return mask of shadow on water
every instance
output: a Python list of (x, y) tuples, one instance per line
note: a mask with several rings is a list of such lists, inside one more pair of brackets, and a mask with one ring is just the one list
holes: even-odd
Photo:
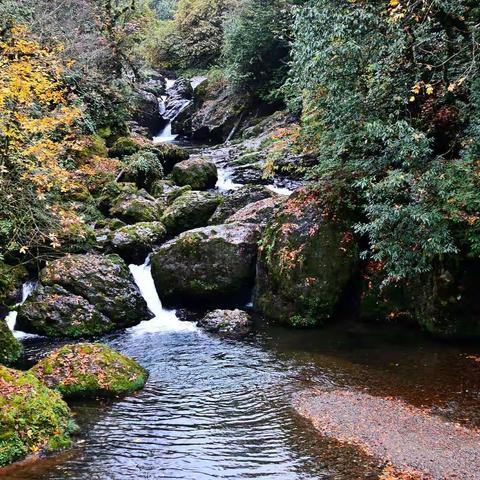
[[(17, 469), (12, 479), (185, 479), (192, 480), (215, 479), (361, 479), (376, 478), (377, 466), (350, 447), (341, 447), (317, 435), (308, 423), (296, 415), (291, 406), (293, 393), (312, 386), (353, 388), (365, 390), (376, 395), (400, 397), (415, 405), (432, 408), (434, 412), (471, 426), (480, 426), (479, 404), (480, 364), (476, 361), (477, 347), (437, 342), (411, 331), (398, 328), (345, 323), (317, 331), (294, 331), (260, 324), (255, 334), (241, 341), (224, 340), (199, 331), (141, 332), (131, 330), (101, 339), (115, 348), (138, 359), (151, 373), (145, 390), (126, 398), (110, 401), (77, 403), (72, 405), (81, 429), (81, 445), (61, 456)], [(48, 347), (41, 340), (27, 340), (27, 349), (32, 359)]]

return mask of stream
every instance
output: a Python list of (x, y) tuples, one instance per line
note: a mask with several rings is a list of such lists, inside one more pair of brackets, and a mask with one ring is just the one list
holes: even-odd
[[(204, 333), (192, 323), (179, 320), (174, 310), (164, 310), (154, 286), (147, 257), (145, 264), (129, 266), (134, 278), (155, 317), (125, 331), (97, 338), (118, 350), (137, 359), (151, 374), (144, 390), (121, 399), (94, 401), (75, 401), (71, 405), (81, 429), (74, 448), (59, 455), (19, 466), (4, 477), (19, 480), (122, 480), (167, 479), (196, 480), (232, 479), (307, 480), (314, 479), (347, 480), (376, 478), (374, 469), (362, 454), (320, 437), (310, 424), (296, 413), (292, 405), (292, 397), (298, 392), (311, 387), (334, 387), (365, 391), (375, 395), (393, 396), (470, 427), (480, 427), (480, 350), (477, 346), (446, 343), (433, 340), (410, 327), (402, 328), (391, 325), (366, 325), (352, 322), (346, 317), (328, 328), (316, 330), (292, 330), (270, 325), (257, 318), (255, 332), (241, 340), (228, 340)], [(25, 337), (27, 364), (60, 343), (37, 337)], [(238, 187), (230, 179), (228, 170), (220, 169), (218, 190), (230, 190)], [(157, 137), (155, 141), (173, 141), (168, 125)], [(25, 299), (31, 286), (24, 291)], [(9, 318), (13, 328), (15, 319)]]

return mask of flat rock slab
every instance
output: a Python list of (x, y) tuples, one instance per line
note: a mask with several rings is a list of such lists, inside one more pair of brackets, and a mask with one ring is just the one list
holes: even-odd
[(295, 407), (300, 414), (309, 419), (322, 434), (344, 443), (355, 444), (368, 454), (391, 464), (397, 469), (404, 471), (415, 471), (420, 474), (418, 478), (437, 480), (480, 480), (480, 437), (479, 433), (430, 414), (426, 411), (411, 406), (399, 400), (372, 396), (365, 393), (340, 390), (312, 390), (299, 394), (294, 401)]

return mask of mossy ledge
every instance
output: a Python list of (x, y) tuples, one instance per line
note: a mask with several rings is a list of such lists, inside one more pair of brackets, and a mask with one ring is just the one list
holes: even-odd
[(35, 376), (28, 372), (23, 372), (0, 366), (0, 468), (22, 459), (29, 455), (54, 452), (69, 447), (71, 443), (70, 436), (77, 428), (68, 406), (62, 399), (60, 394), (44, 386)]
[(144, 387), (149, 374), (136, 361), (117, 352), (102, 344), (84, 343), (71, 345), (66, 345), (52, 352), (33, 367), (30, 372), (48, 387), (57, 391), (65, 397), (81, 397), (104, 396), (110, 397), (129, 393)]

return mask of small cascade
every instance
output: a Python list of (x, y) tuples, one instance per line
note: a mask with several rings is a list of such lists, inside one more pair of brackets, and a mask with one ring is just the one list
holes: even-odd
[(164, 309), (157, 292), (155, 286), (151, 272), (150, 258), (148, 256), (143, 265), (135, 265), (133, 264), (129, 266), (131, 272), (138, 287), (150, 310), (155, 316), (153, 319), (141, 322), (140, 324), (131, 328), (130, 331), (138, 334), (159, 332), (168, 331), (193, 331), (197, 329), (192, 322), (187, 322), (181, 321), (177, 318), (175, 310), (168, 310)]
[[(172, 142), (176, 139), (178, 135), (172, 134), (172, 123), (170, 120), (167, 125), (153, 138), (153, 143), (168, 143)], [(159, 111), (161, 116), (165, 115), (166, 109), (166, 102), (169, 95), (163, 95), (158, 99), (159, 103)], [(175, 83), (175, 79), (166, 79), (166, 91), (172, 88)]]
[(221, 192), (225, 192), (238, 189), (244, 185), (236, 183), (232, 180), (232, 176), (233, 170), (223, 167), (218, 167), (218, 179), (216, 185), (217, 190)]
[[(33, 337), (35, 335), (28, 334), (20, 331), (16, 331), (15, 328), (16, 321), (18, 314), (17, 310), (13, 310), (6, 316), (5, 320), (9, 329), (13, 332), (15, 337), (18, 339), (29, 337)], [(22, 287), (22, 294), (21, 301), (14, 306), (17, 307), (23, 304), (29, 296), (36, 288), (36, 282), (30, 281), (24, 283)]]

